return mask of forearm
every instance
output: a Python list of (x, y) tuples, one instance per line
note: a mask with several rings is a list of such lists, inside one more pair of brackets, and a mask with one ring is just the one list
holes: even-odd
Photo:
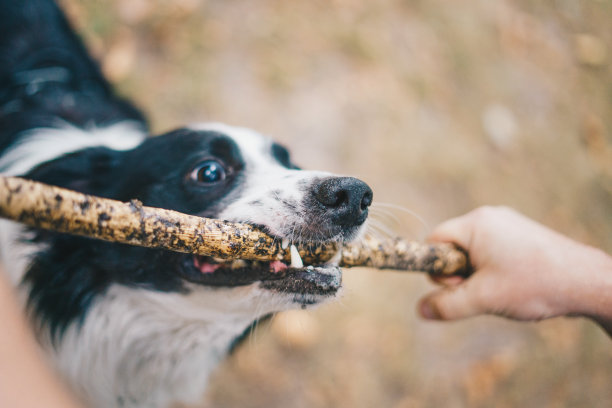
[(0, 406), (7, 407), (49, 407), (76, 408), (80, 406), (75, 401), (55, 374), (45, 365), (43, 357), (21, 312), (12, 290), (5, 277), (3, 272), (0, 268), (0, 319), (3, 323), (4, 330), (0, 337)]
[(584, 252), (584, 279), (573, 295), (576, 306), (576, 315), (581, 315), (592, 319), (600, 325), (612, 337), (612, 256), (600, 250), (594, 248), (590, 248)]

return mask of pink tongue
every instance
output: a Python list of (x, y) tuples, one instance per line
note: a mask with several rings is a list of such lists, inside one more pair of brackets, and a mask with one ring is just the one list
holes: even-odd
[(212, 273), (222, 265), (218, 264), (213, 264), (202, 262), (197, 258), (195, 258), (195, 265), (203, 274)]
[(270, 263), (269, 265), (272, 272), (273, 273), (278, 273), (283, 271), (287, 269), (288, 267), (287, 265), (280, 261), (276, 260), (271, 262)]
[(205, 263), (200, 265), (200, 271), (205, 274), (214, 272), (222, 265), (217, 264), (213, 264)]

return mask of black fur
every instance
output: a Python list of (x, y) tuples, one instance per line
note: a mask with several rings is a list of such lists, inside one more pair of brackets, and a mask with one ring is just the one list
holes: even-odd
[(20, 132), (36, 127), (54, 127), (61, 120), (80, 126), (95, 124), (105, 125), (124, 120), (134, 120), (146, 128), (146, 122), (142, 113), (130, 103), (118, 97), (102, 75), (97, 65), (91, 58), (63, 15), (52, 0), (0, 0), (0, 153), (14, 142)]
[(289, 169), (299, 169), (299, 167), (294, 164), (291, 160), (290, 154), (288, 150), (283, 146), (277, 143), (272, 144), (272, 155), (280, 164)]

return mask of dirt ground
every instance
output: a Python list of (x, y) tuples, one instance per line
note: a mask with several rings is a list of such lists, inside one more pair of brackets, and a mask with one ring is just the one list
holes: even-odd
[[(74, 22), (123, 94), (133, 97), (150, 116), (156, 133), (195, 121), (218, 121), (254, 128), (287, 144), (300, 166), (357, 176), (370, 183), (376, 196), (373, 214), (379, 231), (421, 240), (436, 223), (484, 204), (508, 205), (576, 239), (612, 251), (612, 0), (463, 0), (452, 2), (441, 0), (314, 0), (310, 1), (248, 0), (63, 0)], [(425, 323), (415, 315), (415, 302), (433, 286), (421, 275), (355, 269), (345, 271), (345, 294), (341, 301), (313, 311), (279, 314), (267, 328), (256, 331), (246, 344), (218, 369), (202, 407), (609, 407), (612, 403), (612, 342), (591, 322), (565, 319), (523, 325), (488, 316), (451, 324)]]

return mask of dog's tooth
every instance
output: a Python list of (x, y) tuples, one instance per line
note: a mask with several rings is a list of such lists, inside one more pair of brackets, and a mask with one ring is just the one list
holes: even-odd
[(226, 261), (226, 259), (215, 257), (212, 258), (215, 262), (220, 263), (225, 263)]
[(247, 262), (243, 260), (239, 259), (232, 261), (231, 267), (232, 269), (236, 269), (243, 268), (247, 266)]
[(303, 268), (303, 262), (297, 249), (295, 245), (292, 244), (290, 248), (291, 260), (291, 264), (290, 266), (294, 268)]
[(334, 266), (338, 266), (342, 258), (342, 251), (340, 250), (336, 252), (332, 258), (325, 263), (325, 265)]
[(281, 244), (282, 249), (285, 250), (288, 248), (289, 244), (289, 239), (287, 238), (283, 238)]

